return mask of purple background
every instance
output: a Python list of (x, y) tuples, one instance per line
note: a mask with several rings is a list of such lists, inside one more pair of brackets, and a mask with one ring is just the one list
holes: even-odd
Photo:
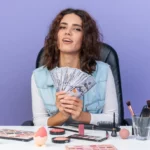
[(31, 102), (30, 83), (31, 74), (35, 66), (36, 57), (40, 49), (43, 45), (45, 37), (47, 33), (49, 25), (57, 13), (61, 10), (68, 7), (79, 8), (87, 10), (95, 19), (100, 29), (104, 36), (104, 41), (114, 47), (118, 53), (120, 61), (123, 94), (125, 113), (125, 117), (130, 117), (125, 101), (130, 100), (135, 111), (135, 112), (139, 112), (147, 99), (150, 99), (150, 45), (150, 1), (148, 0), (140, 1), (142, 0), (128, 0), (124, 1), (116, 0), (111, 1), (109, 0), (78, 0), (74, 1), (68, 0), (26, 0), (22, 1), (18, 0), (1, 0), (0, 5), (0, 79), (0, 125), (19, 125), (24, 121), (32, 118)]

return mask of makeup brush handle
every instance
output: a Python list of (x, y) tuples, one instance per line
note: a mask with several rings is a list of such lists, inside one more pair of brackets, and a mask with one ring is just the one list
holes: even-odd
[[(112, 131), (113, 125), (114, 124), (109, 125), (105, 125), (101, 126), (101, 125), (98, 126), (90, 124), (84, 124), (84, 128), (86, 129), (93, 130), (101, 130), (108, 131)], [(78, 124), (69, 124), (69, 126), (79, 127), (78, 126)], [(120, 129), (119, 127), (115, 127), (117, 132), (121, 130)]]

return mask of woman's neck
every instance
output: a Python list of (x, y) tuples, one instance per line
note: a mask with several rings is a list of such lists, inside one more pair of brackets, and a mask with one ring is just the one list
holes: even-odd
[(79, 54), (74, 55), (66, 54), (60, 54), (60, 61), (59, 66), (62, 67), (69, 67), (76, 68), (80, 69), (80, 63)]

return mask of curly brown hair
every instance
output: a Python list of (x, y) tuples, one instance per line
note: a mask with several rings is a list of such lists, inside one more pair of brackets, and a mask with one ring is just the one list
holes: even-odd
[(45, 39), (44, 52), (44, 63), (43, 61), (44, 66), (48, 68), (50, 70), (56, 67), (57, 66), (59, 66), (59, 61), (60, 51), (58, 50), (57, 43), (57, 38), (59, 27), (59, 25), (63, 17), (68, 14), (75, 14), (80, 17), (82, 21), (83, 33), (83, 39), (81, 48), (80, 53), (80, 64), (81, 70), (85, 72), (91, 74), (94, 70), (95, 72), (96, 64), (96, 60), (100, 60), (100, 49), (101, 43), (100, 38), (100, 34), (95, 21), (94, 20), (87, 12), (83, 10), (77, 9), (68, 8), (60, 12), (53, 21), (50, 27), (48, 34)]

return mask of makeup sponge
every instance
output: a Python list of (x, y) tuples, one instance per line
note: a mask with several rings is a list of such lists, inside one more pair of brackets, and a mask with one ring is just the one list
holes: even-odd
[(119, 133), (120, 137), (123, 139), (127, 139), (128, 138), (130, 133), (129, 134), (129, 130), (125, 129), (121, 129)]
[(45, 128), (44, 127), (40, 127), (37, 131), (34, 136), (34, 140), (36, 145), (39, 146), (45, 145), (45, 144), (47, 140), (47, 132)]

